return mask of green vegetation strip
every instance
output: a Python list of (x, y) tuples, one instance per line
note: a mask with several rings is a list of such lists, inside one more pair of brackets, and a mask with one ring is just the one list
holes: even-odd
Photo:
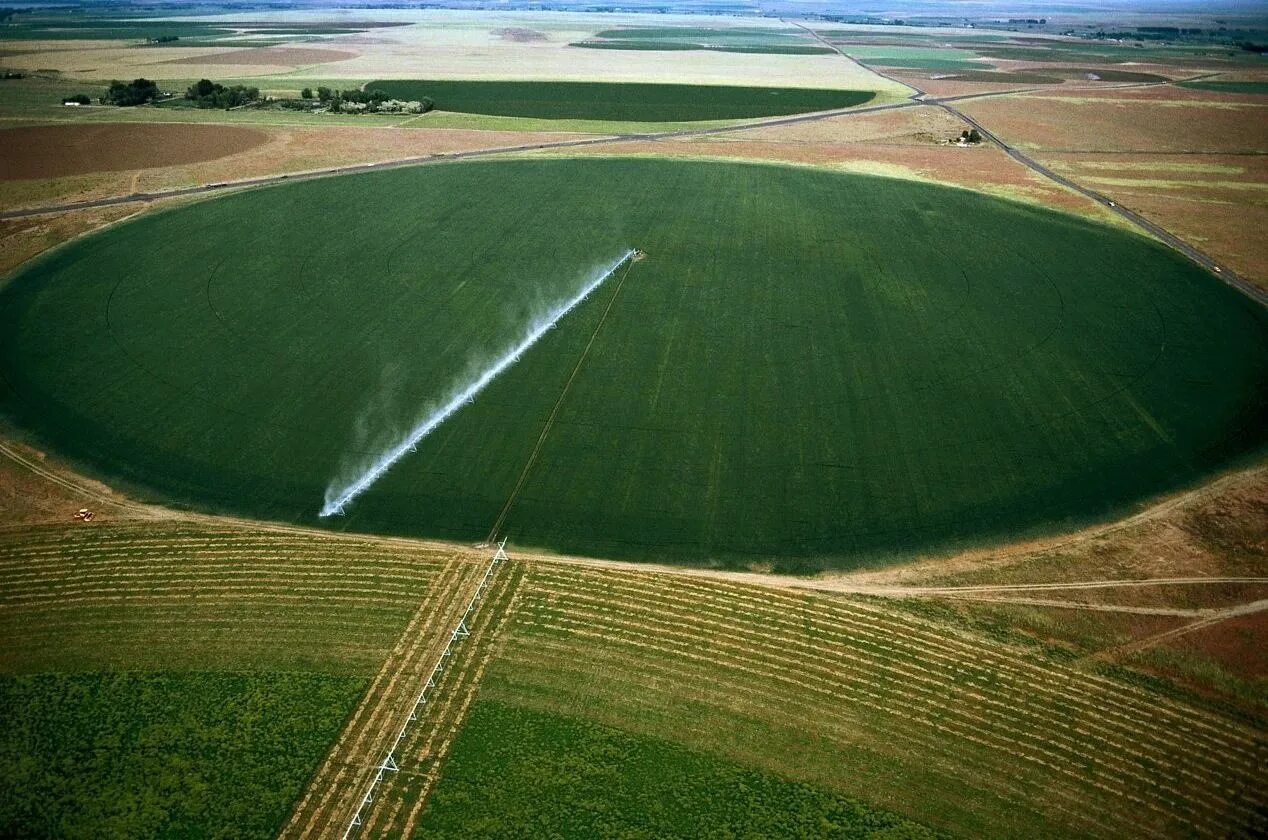
[(163, 837), (273, 838), (364, 687), (363, 679), (301, 673), (255, 673), (127, 672), (62, 675), (47, 674), (0, 679), (0, 705), (5, 717), (0, 736), (0, 836), (32, 838)]
[(757, 837), (916, 838), (937, 836), (915, 823), (848, 798), (656, 738), (631, 734), (574, 718), (480, 700), (473, 708), (414, 837), (424, 838), (471, 836), (494, 838), (551, 837)]
[(1222, 93), (1239, 94), (1268, 95), (1268, 81), (1191, 81), (1178, 83), (1179, 87)]
[[(1163, 246), (1098, 224), (961, 190), (790, 167), (629, 159), (469, 162), (336, 178), (246, 192), (143, 218), (71, 244), (30, 265), (0, 292), (0, 368), (3, 410), (97, 472), (175, 500), (258, 517), (462, 540), (482, 539), (504, 508), (584, 347), (592, 345), (504, 522), (513, 542), (585, 554), (733, 565), (767, 562), (784, 571), (843, 565), (1063, 528), (1108, 516), (1263, 451), (1268, 430), (1268, 314)], [(548, 304), (567, 299), (595, 270), (632, 246), (644, 250), (597, 334), (613, 289), (601, 287), (474, 400), (419, 443), (340, 518), (315, 519), (330, 482), (354, 475), (519, 338)]]
[(381, 89), (397, 99), (414, 100), (429, 97), (439, 111), (536, 118), (658, 122), (680, 122), (755, 118), (848, 108), (868, 102), (875, 94), (869, 91), (795, 88), (715, 86), (666, 84), (573, 82), (408, 80), (368, 82), (367, 89)]
[(755, 27), (702, 28), (698, 27), (630, 27), (600, 31), (591, 39), (573, 44), (570, 46), (601, 49), (650, 50), (697, 50), (748, 53), (786, 54), (828, 54), (834, 51), (820, 44), (802, 30)]

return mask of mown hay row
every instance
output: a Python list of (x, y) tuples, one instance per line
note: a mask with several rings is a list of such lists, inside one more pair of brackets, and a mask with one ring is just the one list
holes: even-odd
[[(984, 715), (977, 712), (981, 696), (970, 692), (955, 696), (936, 693), (918, 684), (918, 679), (901, 671), (878, 675), (879, 668), (861, 657), (844, 657), (834, 662), (824, 657), (820, 665), (806, 650), (785, 651), (797, 655), (781, 655), (782, 645), (739, 645), (726, 643), (705, 629), (694, 640), (679, 626), (668, 623), (637, 623), (632, 619), (607, 623), (602, 613), (579, 612), (556, 617), (556, 628), (587, 636), (599, 632), (604, 640), (617, 636), (622, 644), (633, 638), (686, 638), (680, 643), (664, 643), (660, 651), (695, 658), (701, 640), (710, 639), (704, 661), (717, 667), (739, 669), (758, 679), (785, 682), (791, 689), (821, 694), (826, 700), (849, 697), (855, 702), (874, 705), (875, 711), (901, 714), (917, 725), (934, 726), (954, 737), (969, 739), (985, 748), (1012, 756), (1020, 761), (1042, 768), (1043, 772), (1066, 777), (1070, 785), (1093, 787), (1108, 796), (1128, 800), (1165, 818), (1171, 813), (1152, 799), (1136, 795), (1136, 790), (1159, 787), (1162, 796), (1177, 797), (1180, 810), (1200, 821), (1198, 813), (1175, 787), (1141, 772), (1135, 763), (1120, 761), (1107, 762), (1091, 750), (1081, 749), (1070, 738), (1059, 744), (1049, 729), (1039, 738), (996, 710)], [(1209, 803), (1206, 818), (1218, 818), (1224, 810)]]
[[(918, 644), (906, 640), (909, 634), (896, 627), (881, 633), (874, 622), (861, 621), (848, 611), (838, 611), (834, 622), (824, 623), (824, 612), (813, 616), (822, 623), (813, 630), (815, 643), (869, 647), (869, 655), (894, 662), (923, 674), (934, 673), (919, 662), (953, 674), (956, 682), (966, 687), (975, 683), (990, 688), (991, 696), (976, 694), (973, 699), (977, 702), (1026, 715), (1028, 699), (1036, 690), (1052, 692), (1052, 682), (1037, 683), (1029, 672), (997, 667), (980, 660), (987, 655), (980, 644), (963, 646), (956, 655), (948, 655), (923, 638)], [(1127, 718), (1115, 726), (1102, 724), (1103, 709), (1090, 706), (1086, 692), (1069, 692), (1069, 681), (1062, 681), (1061, 702), (1048, 707), (1045, 714), (1055, 711), (1081, 736), (1129, 732), (1131, 744), (1152, 737), (1161, 739), (1175, 749), (1190, 750), (1194, 739), (1192, 734), (1174, 731), (1170, 728), (1144, 728)], [(676, 603), (690, 608), (694, 617), (715, 616), (737, 623), (741, 630), (759, 625), (784, 641), (795, 642), (808, 636), (806, 624), (789, 617), (788, 610), (775, 610), (764, 604), (754, 606), (742, 612), (719, 607), (718, 602), (707, 597), (684, 600), (664, 595), (659, 603)], [(613, 587), (605, 587), (600, 594), (592, 591), (580, 596), (601, 607), (614, 601)], [(653, 588), (625, 588), (623, 597), (638, 602), (655, 596)], [(1228, 751), (1221, 742), (1219, 753), (1214, 757), (1201, 755), (1217, 771), (1229, 763)], [(1131, 749), (1128, 742), (1111, 744), (1115, 750)], [(833, 632), (833, 625), (849, 632)]]
[[(628, 699), (600, 687), (605, 681), (638, 682), (626, 674), (646, 675), (648, 681), (632, 695), (648, 698), (673, 692), (674, 685), (708, 684), (714, 705), (730, 693), (743, 692), (753, 720), (778, 714), (793, 702), (823, 735), (898, 758), (897, 745), (915, 737), (926, 751), (935, 747), (948, 764), (974, 767), (982, 785), (1013, 799), (1031, 785), (1044, 785), (1050, 801), (1040, 805), (1061, 826), (1081, 825), (1099, 835), (1119, 830), (1208, 833), (1236, 832), (1250, 823), (1259, 798), (1256, 782), (1265, 752), (1263, 738), (1240, 724), (1161, 697), (1162, 716), (1142, 702), (1141, 689), (1051, 663), (929, 620), (884, 611), (883, 606), (706, 581), (657, 578), (640, 573), (535, 568), (496, 682), (510, 693), (548, 692), (552, 661), (564, 696), (593, 690), (617, 706)], [(732, 703), (727, 714), (739, 714), (743, 706)]]
[[(604, 589), (623, 586), (639, 598), (653, 596), (667, 604), (716, 609), (740, 618), (748, 624), (759, 620), (778, 632), (807, 634), (807, 624), (797, 625), (792, 619), (823, 624), (812, 628), (832, 639), (832, 627), (848, 628), (848, 635), (837, 637), (853, 639), (870, 631), (891, 645), (909, 651), (915, 643), (925, 654), (962, 668), (989, 668), (992, 678), (1011, 677), (1026, 685), (1038, 685), (1057, 693), (1072, 708), (1087, 707), (1100, 716), (1108, 716), (1136, 735), (1146, 734), (1140, 721), (1160, 717), (1168, 724), (1150, 730), (1188, 748), (1195, 739), (1223, 754), (1224, 760), (1241, 760), (1249, 769), (1263, 759), (1256, 750), (1245, 747), (1254, 734), (1237, 721), (1215, 718), (1164, 697), (1147, 694), (1136, 687), (1050, 662), (1033, 662), (1012, 652), (1001, 652), (962, 631), (924, 619), (858, 601), (757, 589), (721, 582), (703, 582), (691, 579), (676, 580), (671, 592), (659, 587), (646, 575), (617, 573), (596, 584)], [(1087, 692), (1072, 690), (1071, 678), (1100, 687), (1114, 702), (1096, 707), (1089, 706)]]

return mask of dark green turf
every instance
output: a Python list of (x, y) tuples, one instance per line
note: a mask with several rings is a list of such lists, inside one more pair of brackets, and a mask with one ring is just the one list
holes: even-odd
[(575, 719), (482, 700), (473, 707), (414, 836), (420, 838), (705, 838), (933, 838), (937, 834), (908, 820), (848, 798), (654, 738), (639, 736)]
[(778, 569), (856, 565), (865, 557), (1009, 538), (1108, 516), (1263, 449), (1268, 427), (1268, 320), (1265, 311), (1161, 245), (1107, 227), (962, 190), (791, 167), (636, 159), (581, 159), (460, 163), (328, 179), (242, 193), (137, 220), (75, 243), (32, 265), (0, 292), (0, 405), (47, 441), (99, 472), (193, 504), (268, 518), (313, 522), (332, 476), (354, 474), (475, 369), (518, 340), (533, 312), (570, 295), (595, 268), (633, 245), (644, 249), (597, 335), (595, 329), (617, 286), (611, 282), (572, 313), (470, 406), (465, 406), (329, 526), (472, 540), (483, 538), (507, 503), (584, 348), (595, 337), (504, 523), (512, 541), (573, 552), (697, 563), (772, 560)]
[(1268, 82), (1260, 81), (1192, 81), (1178, 83), (1179, 87), (1220, 93), (1268, 95)]
[(491, 115), (551, 119), (584, 119), (617, 121), (676, 122), (754, 118), (847, 108), (867, 102), (875, 95), (871, 91), (627, 83), (417, 80), (368, 82), (367, 89), (380, 89), (399, 99), (432, 98), (437, 110)]
[(0, 678), (0, 828), (0, 836), (30, 838), (179, 837), (273, 838), (364, 688), (364, 680), (312, 674), (165, 673), (121, 673), (55, 674)]

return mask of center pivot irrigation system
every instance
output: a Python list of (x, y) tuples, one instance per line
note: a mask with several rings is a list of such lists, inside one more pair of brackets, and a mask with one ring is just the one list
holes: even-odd
[(523, 339), (472, 380), (458, 389), (444, 404), (422, 420), (397, 444), (383, 453), (357, 478), (342, 487), (330, 486), (319, 515), (324, 518), (336, 514), (343, 514), (346, 505), (366, 490), (408, 452), (415, 451), (418, 443), (485, 388), (499, 375), (519, 360), (521, 356), (559, 321), (582, 302), (625, 263), (638, 255), (637, 249), (629, 249), (592, 279), (585, 283), (575, 295), (557, 305), (529, 328)]
[(387, 773), (401, 770), (394, 754), (413, 722), (417, 720), (420, 709), (426, 705), (428, 692), (437, 687), (437, 676), (442, 672), (447, 661), (451, 657), (455, 643), (470, 635), (468, 621), (478, 602), (484, 594), (497, 567), (502, 562), (509, 559), (505, 551), (506, 538), (502, 538), (480, 582), (459, 621), (452, 631), (448, 642), (416, 697), (408, 715), (382, 761), (377, 765), (375, 773), (350, 820), (343, 835), (343, 840), (348, 840), (363, 823), (363, 812), (374, 800), (374, 792)]

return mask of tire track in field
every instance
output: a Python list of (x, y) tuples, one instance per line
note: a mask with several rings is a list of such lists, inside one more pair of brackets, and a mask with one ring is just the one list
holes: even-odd
[(627, 263), (625, 271), (622, 275), (589, 339), (572, 370), (546, 420), (531, 452), (507, 500), (490, 530), (485, 542), (492, 543), (500, 533), (506, 518), (520, 493), (547, 437), (553, 427), (558, 412), (569, 393), (573, 383), (588, 357), (592, 347), (613, 308), (626, 280), (633, 268), (634, 261), (632, 257)]
[(386, 776), (376, 790), (374, 803), (362, 815), (364, 822), (359, 834), (366, 837), (383, 835), (409, 837), (426, 805), (431, 790), (441, 775), (442, 765), (477, 695), (485, 669), (501, 648), (500, 641), (522, 593), (524, 574), (521, 564), (506, 563), (496, 572), (482, 607), (472, 618), (469, 625), (470, 635), (458, 645), (440, 675), (437, 686), (419, 713), (426, 716), (417, 727), (408, 731), (397, 750), (396, 759), (401, 769)]
[(1097, 653), (1087, 658), (1108, 661), (1145, 650), (1171, 640), (1218, 624), (1231, 619), (1256, 614), (1268, 609), (1268, 598), (1220, 610), (1206, 611), (1207, 615), (1183, 626), (1138, 639)]
[(416, 696), (418, 688), (446, 640), (446, 633), (467, 601), (463, 595), (473, 588), (476, 580), (470, 563), (457, 554), (418, 608), (393, 650), (388, 656), (320, 768), (315, 773), (279, 837), (286, 838), (339, 835), (351, 816), (384, 748), (393, 736), (396, 715), (406, 702), (405, 698)]

